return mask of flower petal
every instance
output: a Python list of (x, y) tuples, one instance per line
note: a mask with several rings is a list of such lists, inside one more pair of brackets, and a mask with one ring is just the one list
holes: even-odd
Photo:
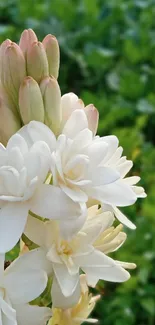
[(20, 305), (15, 305), (14, 308), (16, 309), (17, 321), (18, 325), (45, 325), (51, 316), (52, 314), (51, 309), (46, 307), (42, 307), (34, 306), (27, 304), (18, 304)]
[(56, 140), (55, 136), (51, 130), (44, 124), (38, 121), (32, 121), (27, 125), (25, 125), (22, 129), (17, 132), (21, 135), (22, 135), (25, 140), (28, 144), (30, 146), (34, 143), (38, 141), (43, 141), (47, 143), (52, 153), (56, 146)]
[(5, 276), (7, 276), (13, 274), (13, 273), (16, 274), (20, 273), (21, 274), (27, 270), (37, 271), (35, 270), (44, 270), (49, 275), (51, 275), (53, 271), (51, 262), (48, 261), (46, 257), (47, 251), (41, 248), (37, 248), (35, 249), (34, 249), (25, 253), (23, 254), (25, 255), (21, 255), (13, 262), (11, 264), (6, 270), (5, 272)]
[(62, 264), (59, 264), (53, 263), (53, 267), (56, 278), (61, 289), (62, 293), (65, 297), (68, 297), (72, 295), (76, 289), (79, 281), (79, 273), (72, 275), (70, 275), (66, 266)]
[(24, 230), (27, 218), (29, 206), (29, 202), (8, 202), (2, 209), (1, 207), (0, 214), (0, 253), (4, 253), (12, 249), (16, 244), (20, 238)]
[(73, 294), (68, 297), (66, 297), (63, 295), (57, 280), (55, 276), (53, 277), (52, 288), (52, 293), (51, 291), (52, 297), (52, 301), (53, 307), (58, 308), (60, 308), (65, 309), (70, 308), (75, 305), (79, 301), (81, 289), (80, 291), (80, 281), (77, 282), (77, 285), (73, 293)]
[(62, 131), (62, 133), (66, 135), (68, 137), (72, 139), (76, 137), (77, 134), (81, 131), (86, 128), (88, 128), (88, 123), (86, 115), (83, 110), (79, 109), (78, 109), (74, 111), (73, 112), (68, 120), (65, 125)]
[(122, 268), (113, 260), (109, 257), (102, 253), (96, 250), (94, 250), (88, 255), (77, 257), (76, 258), (76, 262), (81, 264), (82, 269), (86, 274), (89, 285), (94, 281), (96, 284), (99, 279), (100, 279), (108, 281), (117, 282), (123, 282), (129, 279), (130, 276), (129, 273)]
[(136, 229), (136, 226), (122, 213), (118, 208), (113, 206), (113, 210), (116, 217), (120, 222), (131, 229), (134, 229), (132, 230)]
[(24, 231), (25, 235), (32, 241), (39, 246), (45, 246), (46, 238), (46, 234), (45, 223), (42, 221), (36, 218), (29, 215), (27, 221)]
[(16, 269), (14, 264), (14, 272), (8, 272), (5, 276), (5, 287), (8, 292), (10, 298), (12, 302), (12, 303), (16, 304), (27, 303), (38, 297), (44, 290), (46, 288), (47, 282), (47, 275), (44, 271), (36, 269), (31, 269), (31, 265), (21, 272), (21, 268), (20, 267), (18, 271), (18, 259), (16, 262)]
[(44, 184), (42, 185), (41, 185), (39, 189), (34, 196), (31, 201), (31, 206), (30, 208), (32, 211), (34, 213), (45, 218), (52, 219), (70, 219), (75, 218), (81, 215), (81, 208), (79, 203), (73, 202), (60, 188), (50, 185)]

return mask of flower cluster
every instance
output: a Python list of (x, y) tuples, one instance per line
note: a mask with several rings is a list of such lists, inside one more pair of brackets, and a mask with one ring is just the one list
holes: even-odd
[[(97, 109), (91, 104), (85, 107), (84, 103), (73, 93), (62, 95), (57, 81), (59, 65), (59, 49), (57, 41), (52, 35), (47, 35), (42, 42), (38, 42), (36, 35), (32, 30), (25, 30), (21, 37), (19, 46), (9, 40), (4, 41), (0, 48), (0, 69), (1, 89), (0, 110), (1, 114), (0, 133), (0, 216), (0, 323), (4, 325), (44, 325), (49, 319), (49, 325), (81, 324), (85, 321), (95, 323), (96, 319), (88, 318), (99, 296), (93, 297), (89, 292), (88, 286), (95, 287), (99, 280), (118, 282), (123, 282), (129, 279), (130, 275), (126, 269), (135, 268), (135, 264), (115, 260), (107, 255), (118, 249), (126, 239), (126, 234), (122, 231), (123, 225), (135, 230), (135, 225), (123, 214), (120, 208), (134, 204), (138, 198), (144, 198), (146, 195), (143, 188), (136, 185), (141, 179), (137, 176), (126, 177), (132, 166), (132, 161), (127, 160), (122, 154), (123, 150), (119, 145), (117, 137), (113, 135), (101, 137), (96, 135), (99, 115)], [(20, 256), (5, 269), (5, 253), (13, 249), (15, 245), (19, 246), (19, 240), (21, 244)], [(43, 299), (46, 295), (47, 301)], [(52, 310), (53, 315), (50, 319)]]

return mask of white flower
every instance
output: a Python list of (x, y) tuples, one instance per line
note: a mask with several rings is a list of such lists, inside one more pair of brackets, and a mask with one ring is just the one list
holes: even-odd
[[(79, 283), (79, 272), (80, 268), (86, 275), (89, 286), (95, 286), (99, 279), (107, 280), (108, 281), (121, 282), (126, 281), (130, 277), (129, 273), (122, 268), (118, 263), (95, 248), (94, 243), (100, 234), (100, 230), (102, 227), (102, 223), (96, 223), (92, 226), (86, 227), (69, 241), (63, 239), (60, 235), (58, 222), (52, 220), (44, 222), (30, 216), (25, 229), (25, 233), (27, 237), (41, 247), (40, 251), (31, 251), (34, 261), (39, 258), (39, 253), (42, 260), (44, 255), (47, 258), (44, 268), (50, 274), (54, 272), (52, 288), (52, 299), (53, 305), (57, 307), (66, 308), (66, 305), (74, 304), (78, 301), (80, 292)], [(109, 213), (105, 213), (102, 222), (108, 218), (109, 218)]]
[[(132, 161), (126, 160), (126, 157), (121, 157), (123, 149), (118, 146), (118, 139), (114, 136), (100, 137), (98, 136), (94, 137), (92, 133), (88, 128), (88, 121), (83, 109), (75, 109), (64, 126), (62, 133), (58, 138), (56, 148), (52, 153), (52, 161), (51, 168), (53, 183), (54, 186), (61, 188), (62, 191), (75, 202), (82, 202), (90, 206), (96, 202), (97, 203), (101, 204), (104, 211), (110, 211), (114, 212), (119, 221), (123, 223), (129, 227), (134, 229), (135, 227), (117, 207), (127, 206), (133, 204), (137, 199), (137, 197), (145, 197), (146, 195), (143, 188), (134, 185), (139, 181), (139, 177), (132, 177), (124, 178), (131, 168), (132, 166)], [(52, 142), (53, 134), (49, 129), (42, 124), (37, 122), (31, 122), (28, 126), (24, 127), (25, 136), (29, 135), (32, 130), (35, 135), (34, 141), (44, 139), (43, 131), (47, 128), (48, 136), (47, 142), (48, 146)], [(70, 235), (69, 230), (67, 235)], [(68, 222), (66, 227), (68, 227)]]
[(88, 123), (88, 127), (93, 133), (95, 135), (97, 131), (98, 124), (99, 114), (97, 110), (94, 106), (93, 104), (90, 104), (85, 107), (83, 102), (82, 100), (78, 98), (78, 96), (73, 93), (67, 93), (61, 97), (61, 101), (62, 119), (61, 124), (60, 133), (62, 132), (63, 134), (63, 130), (64, 126), (66, 123), (70, 118), (72, 114), (76, 109), (80, 109), (83, 110), (86, 116)]
[(0, 144), (0, 208), (0, 252), (3, 253), (10, 250), (18, 241), (24, 229), (26, 222), (29, 210), (46, 218), (72, 218), (79, 216), (81, 213), (81, 207), (66, 196), (60, 189), (50, 185), (43, 184), (47, 176), (50, 166), (51, 152), (54, 148), (55, 144), (55, 138), (52, 138), (50, 144), (50, 149), (45, 141), (38, 141), (33, 144), (28, 140), (27, 143), (20, 134), (15, 134), (10, 139), (6, 148)]
[(80, 276), (80, 285), (81, 289), (80, 298), (77, 304), (72, 307), (73, 308), (63, 309), (53, 308), (52, 311), (53, 316), (52, 317), (49, 321), (48, 325), (58, 325), (56, 324), (63, 325), (80, 325), (84, 323), (82, 322), (93, 323), (97, 323), (98, 321), (99, 320), (90, 318), (89, 316), (94, 308), (97, 301), (99, 300), (100, 296), (94, 296), (93, 298), (92, 294), (89, 294), (89, 290), (86, 282), (86, 278), (84, 274)]
[(27, 253), (26, 260), (27, 266), (24, 261), (25, 257), (24, 255), (16, 259), (9, 267), (4, 270), (4, 254), (0, 254), (0, 325), (45, 325), (51, 314), (51, 312), (49, 308), (40, 307), (36, 306), (31, 306), (27, 303), (36, 298), (42, 293), (46, 286), (47, 282), (47, 276), (45, 272), (38, 269), (33, 265), (29, 265), (29, 259)]

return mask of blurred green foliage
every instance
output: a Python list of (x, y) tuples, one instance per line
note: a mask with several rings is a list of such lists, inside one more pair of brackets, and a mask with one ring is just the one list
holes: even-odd
[(134, 324), (143, 325), (153, 325), (155, 321), (155, 189), (155, 66), (155, 0), (34, 0), (0, 0), (0, 42), (9, 37), (15, 41), (19, 40), (20, 34), (24, 28), (33, 28), (41, 40), (47, 33), (52, 33), (58, 38), (61, 49), (61, 65), (59, 81), (63, 93), (73, 91), (79, 95), (87, 104), (92, 102), (99, 110), (100, 114), (99, 135), (114, 134), (118, 136), (127, 156), (134, 161), (133, 174), (140, 175), (142, 179), (141, 183), (145, 188), (148, 195), (147, 199), (138, 201), (135, 205), (125, 209), (126, 214), (137, 224), (137, 231), (127, 231), (129, 236), (126, 243), (115, 255), (116, 259), (137, 263), (137, 270), (131, 271), (132, 277), (126, 284), (99, 283), (98, 288), (103, 298), (98, 304), (94, 313), (99, 320), (101, 325), (130, 325)]

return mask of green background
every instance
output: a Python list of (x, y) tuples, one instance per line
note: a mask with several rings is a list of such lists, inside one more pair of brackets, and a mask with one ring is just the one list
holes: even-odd
[(153, 325), (155, 320), (155, 146), (155, 22), (155, 0), (145, 0), (45, 0), (19, 0), (0, 0), (0, 43), (7, 38), (18, 41), (22, 30), (26, 28), (33, 28), (40, 40), (48, 33), (54, 34), (59, 40), (61, 51), (61, 65), (59, 81), (63, 93), (72, 91), (82, 98), (86, 104), (93, 102), (100, 112), (99, 135), (114, 134), (118, 136), (121, 144), (124, 148), (125, 155), (134, 161), (133, 175), (141, 175), (141, 185), (145, 187), (148, 197), (144, 200), (139, 200), (134, 206), (124, 209), (125, 213), (136, 223), (137, 227), (136, 231), (127, 230), (128, 238), (125, 244), (115, 255), (116, 259), (137, 263), (137, 269), (132, 271), (132, 278), (124, 284), (103, 283), (99, 281), (98, 288), (103, 298), (97, 305), (94, 316), (99, 318), (99, 324), (113, 325)]

